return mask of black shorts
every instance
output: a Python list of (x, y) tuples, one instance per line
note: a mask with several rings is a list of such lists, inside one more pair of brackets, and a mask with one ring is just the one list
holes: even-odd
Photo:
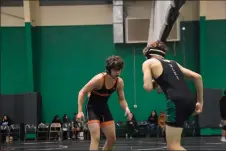
[(180, 127), (183, 128), (184, 124), (184, 122), (190, 118), (195, 111), (195, 101), (181, 100), (176, 101), (168, 100), (167, 101), (167, 107), (166, 111), (167, 113), (167, 117), (166, 124), (170, 126), (176, 127)]
[(92, 107), (87, 107), (87, 114), (88, 124), (93, 123), (100, 123), (101, 126), (104, 126), (114, 124), (114, 120), (112, 115), (108, 107), (109, 106), (96, 107), (90, 106)]

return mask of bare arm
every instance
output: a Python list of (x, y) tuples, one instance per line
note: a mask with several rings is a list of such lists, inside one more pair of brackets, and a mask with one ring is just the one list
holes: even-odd
[(88, 93), (89, 93), (96, 88), (98, 88), (100, 81), (101, 83), (102, 75), (99, 74), (95, 76), (80, 90), (80, 91), (78, 95), (78, 113), (81, 112), (82, 112), (82, 106), (84, 102), (85, 95)]
[(143, 86), (146, 91), (152, 91), (153, 89), (152, 76), (151, 71), (149, 65), (149, 63), (148, 62), (144, 62), (142, 65), (143, 76), (143, 80), (144, 84)]
[(203, 104), (203, 85), (202, 76), (199, 74), (190, 70), (185, 68), (178, 64), (178, 65), (183, 73), (185, 77), (186, 77), (193, 80), (196, 88), (197, 94), (197, 98), (200, 104)]
[(120, 105), (122, 108), (122, 109), (126, 110), (125, 111), (129, 109), (128, 106), (128, 105), (125, 99), (124, 90), (124, 83), (122, 79), (119, 79), (118, 84), (117, 90), (118, 98)]
[(87, 97), (89, 98), (91, 94), (91, 92), (88, 92)]

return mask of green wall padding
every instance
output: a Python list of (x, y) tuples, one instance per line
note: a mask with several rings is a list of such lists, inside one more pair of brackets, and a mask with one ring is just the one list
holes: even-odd
[[(200, 30), (202, 31), (200, 37), (202, 37), (200, 43), (202, 49), (200, 49), (201, 59), (200, 65), (201, 71), (203, 78), (204, 83), (204, 87), (209, 88), (219, 88), (224, 90), (226, 87), (226, 82), (225, 77), (226, 71), (224, 66), (226, 65), (226, 58), (225, 60), (226, 52), (226, 47), (225, 38), (226, 28), (225, 30), (226, 24), (226, 20), (207, 20), (206, 21), (204, 17), (200, 17)], [(205, 128), (201, 130), (201, 135), (220, 135), (221, 133), (221, 128), (217, 129)]]
[(205, 64), (205, 58), (206, 42), (206, 20), (205, 16), (200, 16), (200, 31), (199, 36), (200, 40), (199, 38), (200, 45), (199, 54), (200, 52), (199, 58), (200, 56), (200, 72), (203, 76), (204, 73), (204, 69), (203, 68)]
[(34, 75), (33, 68), (33, 41), (32, 43), (33, 32), (32, 28), (33, 28), (31, 23), (30, 22), (26, 22), (25, 25), (25, 39), (26, 53), (27, 69), (27, 87), (29, 88), (29, 92), (34, 92), (34, 80), (33, 80), (34, 78), (33, 73)]
[(28, 75), (27, 74), (27, 63), (26, 58), (25, 37), (25, 28), (21, 27), (1, 27), (1, 57), (1, 93), (4, 94), (11, 94), (27, 92), (30, 90), (27, 86), (27, 82), (26, 80)]
[(204, 86), (210, 88), (221, 88), (225, 89), (226, 87), (226, 80), (225, 76), (226, 70), (225, 71), (226, 61), (225, 57), (226, 55), (226, 44), (225, 39), (226, 39), (225, 35), (226, 31), (226, 20), (206, 20), (206, 49), (204, 53), (205, 63), (202, 68), (203, 68)]

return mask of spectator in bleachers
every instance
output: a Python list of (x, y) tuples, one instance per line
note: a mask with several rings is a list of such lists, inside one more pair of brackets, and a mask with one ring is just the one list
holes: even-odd
[(78, 139), (78, 134), (81, 132), (83, 132), (84, 136), (84, 139), (88, 139), (89, 135), (88, 126), (85, 120), (83, 119), (78, 119), (77, 117), (77, 113), (75, 113), (74, 116), (73, 125), (72, 129), (73, 137), (71, 138), (76, 139)]
[(83, 130), (85, 137), (86, 141), (90, 136), (90, 135), (88, 127), (88, 122), (86, 121), (84, 121)]
[(153, 110), (148, 118), (147, 123), (148, 121), (148, 130), (149, 134), (152, 132), (150, 131), (156, 130), (158, 123), (158, 116), (156, 111), (154, 110)]
[(57, 123), (62, 125), (62, 123), (58, 115), (55, 115), (54, 119), (52, 121), (52, 123), (58, 124)]
[(82, 139), (86, 139), (90, 136), (87, 135), (89, 135), (88, 131), (89, 133), (88, 128), (88, 123), (86, 123), (85, 119), (79, 119), (78, 122), (78, 126), (80, 130), (78, 133), (79, 134), (79, 138)]
[(1, 125), (5, 126), (3, 125), (8, 126), (9, 126), (13, 123), (12, 122), (8, 116), (4, 115), (2, 121), (1, 120)]
[[(63, 118), (62, 121), (63, 119), (63, 124), (69, 124), (71, 121), (68, 116), (67, 114), (64, 114)], [(64, 126), (63, 132), (64, 130), (67, 134), (67, 139), (70, 140), (70, 127), (69, 126), (65, 127), (67, 128), (66, 130)], [(65, 134), (64, 132), (63, 134)]]
[[(4, 115), (2, 120), (1, 123), (2, 126), (10, 126), (12, 123), (11, 119), (6, 115)], [(8, 137), (5, 133), (5, 135), (3, 135), (3, 140), (6, 140), (6, 142), (10, 142), (10, 143), (13, 141), (13, 137), (11, 136)], [(7, 133), (7, 130), (5, 130), (1, 132), (6, 133)]]
[(63, 123), (69, 123), (70, 121), (70, 120), (67, 114), (64, 114), (63, 119)]
[(73, 133), (72, 136), (73, 139), (77, 139), (77, 134), (80, 130), (80, 128), (79, 123), (77, 117), (77, 113), (74, 113), (74, 117), (73, 121), (72, 132)]
[(137, 132), (137, 124), (138, 126), (137, 121), (133, 113), (131, 112), (133, 115), (132, 119), (130, 121), (128, 116), (127, 121), (127, 132), (128, 136), (127, 137), (131, 139), (132, 139), (132, 136), (134, 132)]
[(62, 126), (62, 123), (58, 115), (55, 115), (54, 119), (52, 120), (51, 129), (54, 129), (56, 131), (57, 130), (58, 131), (59, 129), (59, 132), (57, 132), (55, 137), (58, 137), (58, 140), (61, 141), (61, 131), (60, 130)]

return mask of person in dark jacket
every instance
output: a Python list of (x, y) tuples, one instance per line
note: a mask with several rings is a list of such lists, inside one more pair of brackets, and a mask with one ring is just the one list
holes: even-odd
[(148, 127), (149, 135), (151, 132), (152, 131), (156, 130), (158, 123), (158, 116), (156, 111), (154, 109), (148, 118), (147, 123), (148, 121)]
[(63, 119), (62, 117), (63, 125), (67, 125), (67, 127), (63, 127), (63, 137), (66, 132), (67, 135), (67, 139), (70, 140), (70, 131), (71, 127), (69, 125), (71, 121), (66, 113), (65, 115), (64, 113)]
[[(4, 115), (2, 120), (1, 123), (2, 126), (11, 126), (13, 123), (11, 119), (6, 115)], [(10, 144), (13, 140), (13, 137), (11, 136), (9, 136), (9, 141), (7, 135), (6, 134), (8, 130), (3, 130), (2, 133), (6, 133), (1, 136), (3, 136), (2, 139), (10, 142)]]
[(2, 121), (1, 120), (1, 125), (5, 126), (9, 126), (13, 123), (12, 122), (8, 116), (6, 115), (4, 115)]
[(222, 121), (223, 124), (222, 127), (222, 135), (221, 140), (222, 142), (226, 142), (226, 138), (225, 140), (226, 134), (226, 89), (224, 92), (224, 95), (221, 99), (219, 104), (220, 106), (220, 112), (223, 123)]

